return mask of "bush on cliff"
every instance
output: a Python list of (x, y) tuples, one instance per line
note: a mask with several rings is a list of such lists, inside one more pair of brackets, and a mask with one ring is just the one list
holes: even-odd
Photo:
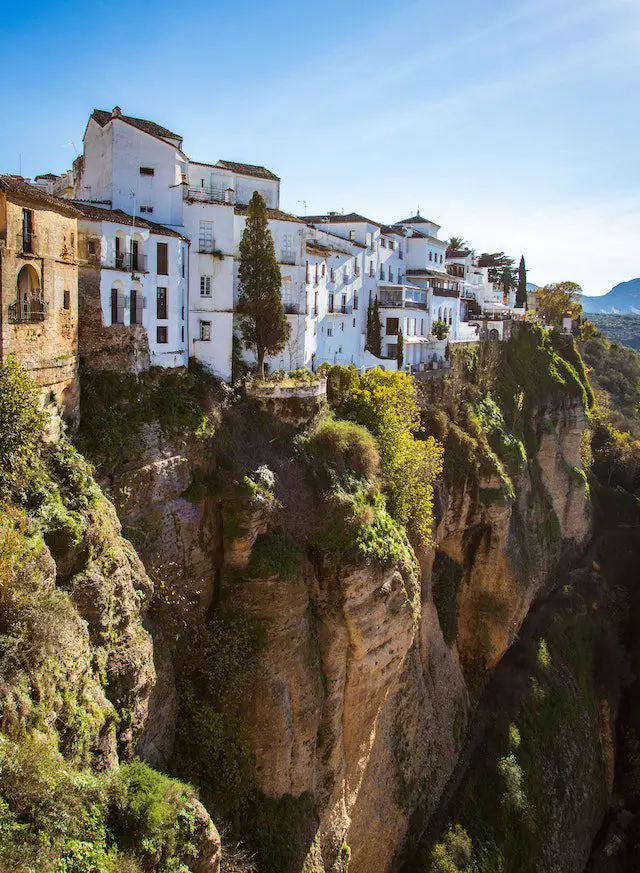
[(39, 453), (46, 420), (44, 413), (40, 409), (39, 392), (34, 382), (29, 378), (15, 361), (11, 358), (5, 363), (0, 365), (0, 500), (9, 499), (16, 490), (25, 484), (35, 459)]
[(330, 402), (339, 414), (365, 427), (376, 439), (380, 454), (382, 475), (390, 514), (399, 522), (413, 531), (427, 543), (431, 541), (433, 521), (433, 485), (442, 468), (443, 449), (433, 437), (423, 438), (416, 381), (404, 372), (391, 373), (377, 368), (359, 376), (354, 369), (337, 366), (325, 368), (331, 387)]

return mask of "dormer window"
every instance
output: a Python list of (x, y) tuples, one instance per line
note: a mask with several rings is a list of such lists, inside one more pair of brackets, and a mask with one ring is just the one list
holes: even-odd
[(154, 176), (155, 171), (153, 167), (149, 167), (141, 166), (140, 165), (139, 170), (140, 175), (150, 176)]

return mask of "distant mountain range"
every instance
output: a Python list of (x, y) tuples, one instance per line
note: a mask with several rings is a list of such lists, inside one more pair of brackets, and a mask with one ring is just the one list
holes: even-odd
[(631, 314), (640, 315), (640, 278), (636, 278), (617, 285), (604, 295), (598, 296), (583, 295), (581, 299), (584, 312), (592, 314)]

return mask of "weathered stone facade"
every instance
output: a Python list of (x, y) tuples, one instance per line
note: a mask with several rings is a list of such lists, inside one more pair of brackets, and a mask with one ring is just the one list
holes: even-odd
[(77, 211), (70, 205), (14, 177), (0, 176), (0, 362), (12, 355), (31, 374), (41, 388), (45, 402), (54, 403), (65, 419), (73, 425), (79, 415), (78, 351), (78, 314)]

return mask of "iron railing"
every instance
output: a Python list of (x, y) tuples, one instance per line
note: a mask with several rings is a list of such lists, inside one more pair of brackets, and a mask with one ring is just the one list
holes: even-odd
[(348, 315), (352, 314), (353, 309), (352, 305), (348, 304), (341, 305), (336, 305), (328, 307), (328, 314), (333, 315)]
[(223, 190), (200, 187), (193, 187), (189, 186), (185, 188), (185, 199), (196, 200), (205, 202), (226, 203), (225, 194)]
[(296, 255), (288, 252), (282, 252), (279, 263), (285, 265), (296, 265), (297, 261), (296, 259)]
[(146, 258), (143, 254), (131, 252), (118, 252), (115, 257), (115, 268), (118, 269), (134, 272), (146, 272)]
[(36, 323), (43, 322), (47, 316), (48, 312), (48, 307), (44, 301), (28, 300), (22, 301), (18, 300), (8, 306), (8, 318), (9, 322), (14, 324), (25, 323)]

